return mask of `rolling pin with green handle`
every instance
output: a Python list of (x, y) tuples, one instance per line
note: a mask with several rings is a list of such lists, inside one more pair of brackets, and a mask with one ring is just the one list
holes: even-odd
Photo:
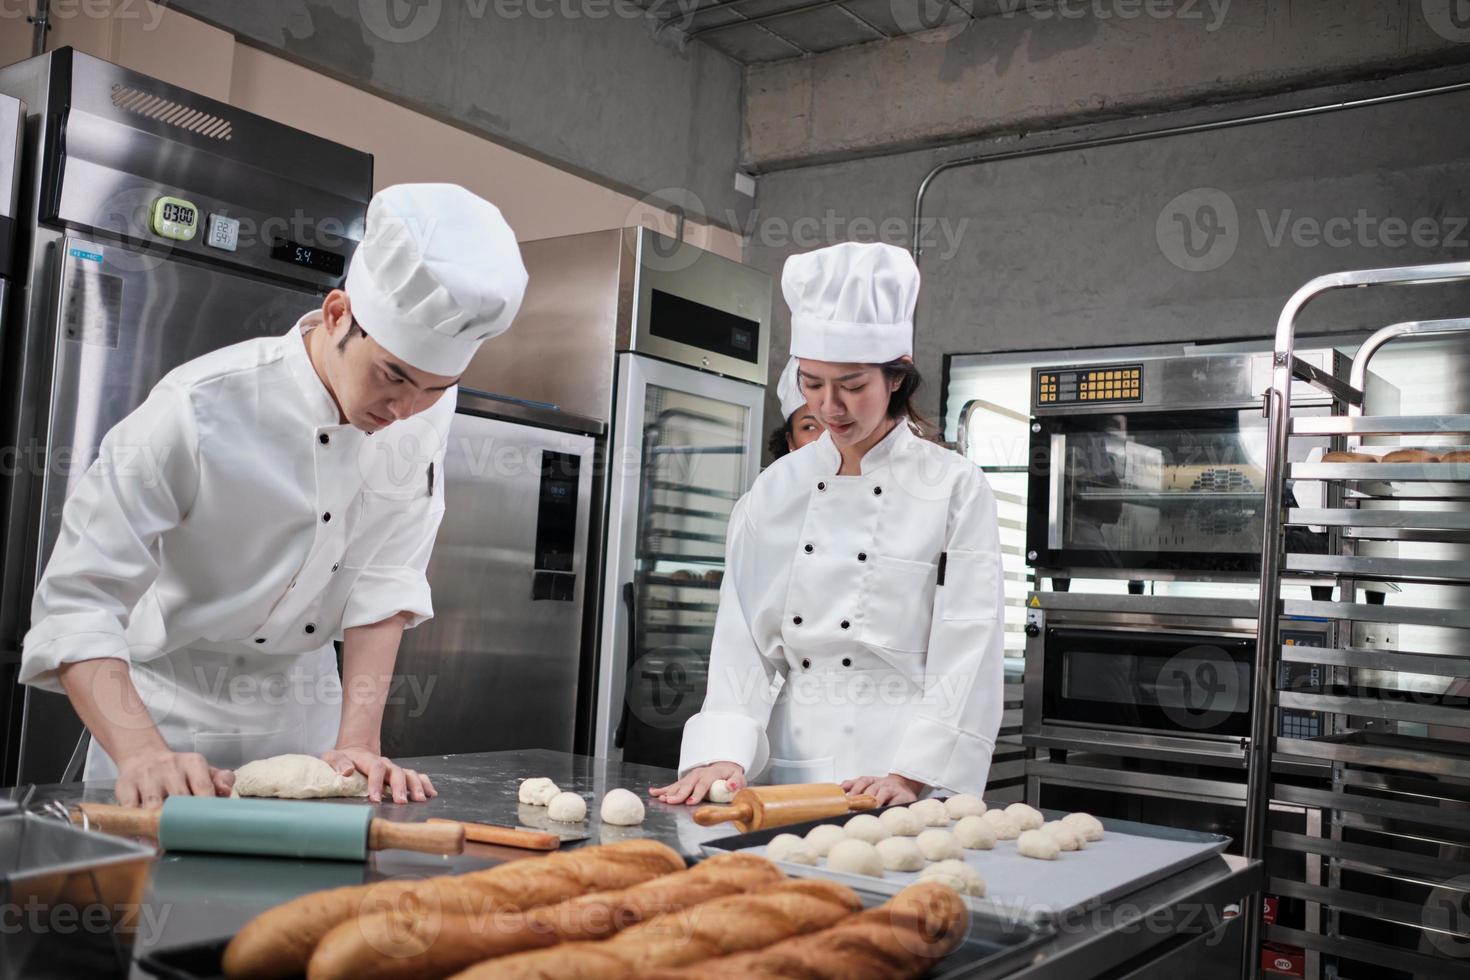
[(465, 831), (459, 824), (406, 823), (377, 818), (369, 806), (279, 800), (176, 796), (168, 798), (160, 808), (141, 809), (94, 803), (81, 803), (72, 813), (73, 824), (85, 823), (110, 834), (155, 838), (166, 851), (191, 851), (342, 860), (364, 860), (370, 851), (394, 848), (437, 854), (458, 854), (463, 852)]

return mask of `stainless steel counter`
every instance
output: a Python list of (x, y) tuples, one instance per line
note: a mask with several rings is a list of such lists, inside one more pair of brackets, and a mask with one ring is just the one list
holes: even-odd
[[(643, 837), (661, 840), (690, 857), (700, 856), (701, 843), (736, 832), (733, 827), (705, 829), (693, 823), (692, 808), (667, 806), (647, 798), (647, 787), (669, 781), (673, 774), (661, 769), (539, 750), (420, 758), (405, 763), (431, 775), (440, 796), (424, 804), (372, 804), (383, 818), (411, 821), (442, 817), (505, 825), (546, 826), (543, 808), (520, 807), (515, 798), (519, 780), (542, 775), (589, 800), (588, 844)], [(1188, 959), (1169, 961), (1165, 975), (1177, 975), (1186, 961), (1193, 980), (1238, 975), (1239, 930), (1221, 926), (1224, 910), (1261, 886), (1261, 868), (1233, 856), (1218, 857), (1103, 907), (1062, 922), (1056, 936), (1039, 948), (1032, 964), (1010, 975), (1035, 980), (1094, 976), (1155, 951)], [(396, 877), (417, 877), (472, 870), (509, 860), (535, 858), (526, 852), (472, 843), (460, 857), (444, 858), (398, 851), (375, 853), (366, 864), (178, 854), (161, 854), (138, 923), (135, 953), (228, 936), (262, 910), (310, 891)], [(607, 791), (618, 786), (632, 790), (649, 801), (645, 824), (632, 828), (601, 826), (595, 805)], [(111, 800), (110, 784), (73, 784), (39, 787), (31, 805), (55, 799), (67, 803)], [(134, 965), (132, 977), (147, 976)]]

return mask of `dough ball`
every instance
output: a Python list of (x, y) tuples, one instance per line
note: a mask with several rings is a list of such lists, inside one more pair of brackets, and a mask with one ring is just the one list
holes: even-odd
[(993, 829), (997, 841), (1016, 840), (1022, 832), (1022, 828), (1015, 818), (1004, 810), (994, 809), (988, 811), (979, 818)]
[(709, 802), (720, 804), (727, 804), (733, 801), (736, 793), (731, 787), (728, 781), (724, 779), (717, 779), (711, 785), (708, 792)]
[(1056, 839), (1053, 835), (1040, 830), (1027, 830), (1020, 835), (1017, 846), (1018, 852), (1023, 856), (1045, 860), (1054, 860), (1060, 852), (1060, 847)]
[(997, 840), (996, 829), (981, 817), (972, 815), (961, 818), (954, 829), (955, 840), (963, 849), (984, 850), (993, 849)]
[(536, 777), (525, 780), (520, 784), (518, 798), (520, 803), (537, 806), (545, 806), (561, 792), (553, 781), (544, 777)]
[(926, 867), (919, 875), (919, 881), (938, 881), (948, 885), (961, 894), (979, 897), (984, 897), (986, 890), (985, 882), (977, 870), (961, 860), (946, 860)]
[(1031, 830), (1040, 829), (1045, 822), (1045, 817), (1041, 812), (1026, 804), (1017, 802), (1007, 807), (1005, 812), (1012, 817), (1023, 830)]
[(616, 787), (604, 796), (600, 809), (602, 823), (620, 826), (634, 826), (642, 823), (645, 817), (645, 805), (638, 795), (626, 789)]
[(317, 757), (303, 754), (288, 754), (247, 763), (236, 770), (232, 797), (268, 797), (292, 799), (366, 797), (368, 792), (368, 778), (356, 770), (350, 776), (342, 776), (327, 762)]
[(1061, 822), (1071, 827), (1082, 835), (1086, 841), (1093, 842), (1103, 839), (1105, 831), (1101, 822), (1095, 817), (1087, 813), (1078, 812), (1070, 814), (1063, 818)]
[(1057, 842), (1062, 851), (1075, 851), (1085, 848), (1085, 840), (1074, 828), (1060, 821), (1052, 821), (1044, 824), (1040, 831), (1050, 834)]
[(949, 822), (949, 815), (943, 802), (932, 798), (927, 798), (909, 805), (908, 809), (917, 816), (926, 826), (935, 827), (946, 827)]
[(878, 818), (893, 836), (916, 837), (923, 830), (925, 825), (921, 819), (909, 809), (904, 807), (899, 807), (883, 811)]
[(843, 827), (848, 838), (863, 841), (869, 844), (874, 844), (893, 835), (878, 817), (869, 814), (862, 814), (850, 819)]
[(827, 860), (828, 869), (835, 872), (842, 872), (877, 877), (883, 877), (883, 863), (876, 846), (864, 840), (850, 838), (833, 845)]
[(809, 844), (800, 836), (788, 833), (778, 835), (767, 844), (765, 854), (767, 858), (773, 861), (780, 861), (815, 866), (818, 862), (818, 856)]
[(547, 815), (551, 820), (566, 823), (577, 823), (585, 820), (587, 811), (586, 801), (578, 795), (570, 792), (561, 792), (551, 799), (547, 806)]
[(979, 816), (987, 812), (987, 806), (980, 798), (970, 794), (960, 794), (943, 801), (950, 820), (959, 820), (968, 816)]
[(935, 828), (926, 830), (917, 837), (917, 845), (926, 860), (933, 862), (963, 858), (963, 850), (948, 830)]
[(816, 854), (823, 858), (827, 857), (834, 845), (848, 838), (844, 827), (834, 824), (824, 824), (816, 827), (807, 833), (805, 840)]
[(885, 869), (894, 871), (909, 872), (921, 870), (925, 864), (925, 856), (913, 837), (906, 836), (896, 836), (879, 841), (876, 848)]

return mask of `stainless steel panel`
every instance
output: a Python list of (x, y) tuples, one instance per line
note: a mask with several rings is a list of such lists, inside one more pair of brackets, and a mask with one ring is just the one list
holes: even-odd
[[(383, 752), (394, 757), (533, 748), (570, 751), (574, 740), (586, 592), (589, 521), (594, 482), (594, 440), (586, 435), (561, 432), (459, 412), (452, 423), (445, 465), (446, 511), (428, 568), (435, 618), (404, 635), (395, 670), (396, 697), (390, 696), (383, 723)], [(571, 601), (532, 598), (542, 468), (546, 453), (563, 453), (579, 459), (572, 573), (576, 579)]]

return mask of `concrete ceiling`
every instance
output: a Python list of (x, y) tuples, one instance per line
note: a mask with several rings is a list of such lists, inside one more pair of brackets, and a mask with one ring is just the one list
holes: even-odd
[(773, 62), (940, 29), (961, 29), (968, 21), (1013, 11), (1026, 0), (635, 0), (661, 23), (660, 31), (670, 31), (687, 43), (702, 43), (743, 64)]

